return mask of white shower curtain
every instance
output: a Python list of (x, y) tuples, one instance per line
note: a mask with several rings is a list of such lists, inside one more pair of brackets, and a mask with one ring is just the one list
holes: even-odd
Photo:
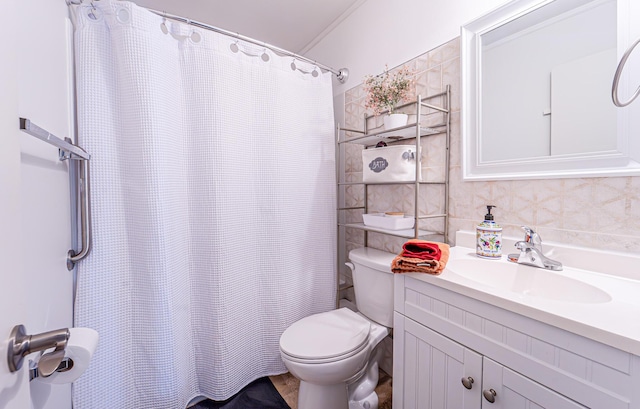
[[(94, 249), (79, 266), (74, 325), (94, 328), (100, 332), (100, 343), (88, 371), (74, 384), (74, 409), (183, 408), (193, 398), (201, 395), (217, 400), (225, 400), (255, 378), (285, 372), (279, 353), (279, 336), (291, 323), (306, 315), (332, 309), (335, 304), (335, 172), (333, 118), (330, 74), (311, 75), (291, 68), (291, 60), (266, 51), (271, 60), (263, 62), (264, 49), (239, 42), (240, 52), (232, 53), (233, 38), (169, 21), (131, 3), (106, 0), (76, 7), (76, 62), (79, 141), (91, 155), (91, 200)], [(296, 61), (297, 67), (310, 71), (314, 68)]]

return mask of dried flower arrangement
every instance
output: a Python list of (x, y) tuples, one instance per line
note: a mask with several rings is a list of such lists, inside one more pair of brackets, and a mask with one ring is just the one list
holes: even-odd
[(376, 76), (369, 75), (364, 78), (364, 89), (367, 94), (365, 105), (366, 109), (371, 109), (373, 114), (377, 116), (387, 111), (390, 114), (394, 113), (396, 107), (400, 101), (407, 99), (414, 93), (414, 72), (405, 66), (392, 74), (388, 70), (386, 66), (383, 74)]

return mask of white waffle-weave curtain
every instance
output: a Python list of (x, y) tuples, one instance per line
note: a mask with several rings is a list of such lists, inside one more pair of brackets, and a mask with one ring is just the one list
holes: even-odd
[[(78, 286), (74, 325), (95, 328), (100, 334), (100, 343), (88, 371), (74, 384), (74, 409), (183, 408), (191, 398), (202, 395), (223, 401), (257, 377), (285, 372), (279, 353), (279, 336), (290, 324), (304, 316), (335, 307), (335, 166), (331, 74), (315, 76), (290, 69), (291, 58), (282, 58), (268, 51), (271, 61), (261, 60), (262, 48), (239, 43), (240, 52), (231, 52), (232, 38), (169, 21), (131, 3), (106, 0), (75, 8), (79, 139), (91, 156), (93, 251), (78, 267)], [(297, 61), (297, 67), (313, 70)]]

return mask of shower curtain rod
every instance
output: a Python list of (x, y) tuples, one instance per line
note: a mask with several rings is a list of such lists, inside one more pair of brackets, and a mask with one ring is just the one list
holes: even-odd
[(316, 61), (267, 43), (233, 32), (226, 30), (200, 22), (167, 13), (163, 11), (160, 11), (147, 8), (149, 11), (162, 17), (178, 21), (194, 26), (212, 31), (263, 47), (267, 48), (279, 54), (295, 58), (296, 59), (313, 64), (319, 68), (334, 74), (341, 83), (345, 83), (349, 74), (348, 68), (342, 68), (338, 70), (320, 63)]
[[(281, 48), (246, 36), (197, 21), (183, 17), (167, 13), (164, 11), (155, 10), (150, 8), (146, 8), (148, 11), (165, 18), (185, 23), (193, 26), (212, 31), (250, 43), (267, 48), (281, 55), (292, 57), (298, 60), (310, 63), (323, 70), (333, 73), (340, 83), (346, 83), (350, 71), (346, 68), (335, 69), (326, 65), (319, 63), (316, 61)], [(84, 0), (67, 0), (67, 4), (72, 4), (77, 5), (82, 4)], [(89, 2), (93, 5), (93, 0)]]

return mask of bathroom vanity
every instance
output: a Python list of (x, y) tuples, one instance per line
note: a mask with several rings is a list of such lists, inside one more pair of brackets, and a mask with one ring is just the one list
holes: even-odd
[[(508, 262), (504, 256), (501, 260), (485, 260), (475, 257), (475, 234), (459, 231), (447, 268), (440, 276), (421, 274), (395, 274), (393, 407), (406, 409), (419, 408), (501, 408), (505, 409), (544, 408), (602, 408), (607, 409), (640, 408), (640, 281), (632, 275), (640, 269), (640, 257), (622, 254), (602, 253), (557, 245), (545, 245), (545, 252), (566, 264), (563, 271), (555, 272)], [(513, 248), (513, 242), (505, 239), (505, 252)], [(588, 266), (610, 269), (611, 273), (594, 270)]]

